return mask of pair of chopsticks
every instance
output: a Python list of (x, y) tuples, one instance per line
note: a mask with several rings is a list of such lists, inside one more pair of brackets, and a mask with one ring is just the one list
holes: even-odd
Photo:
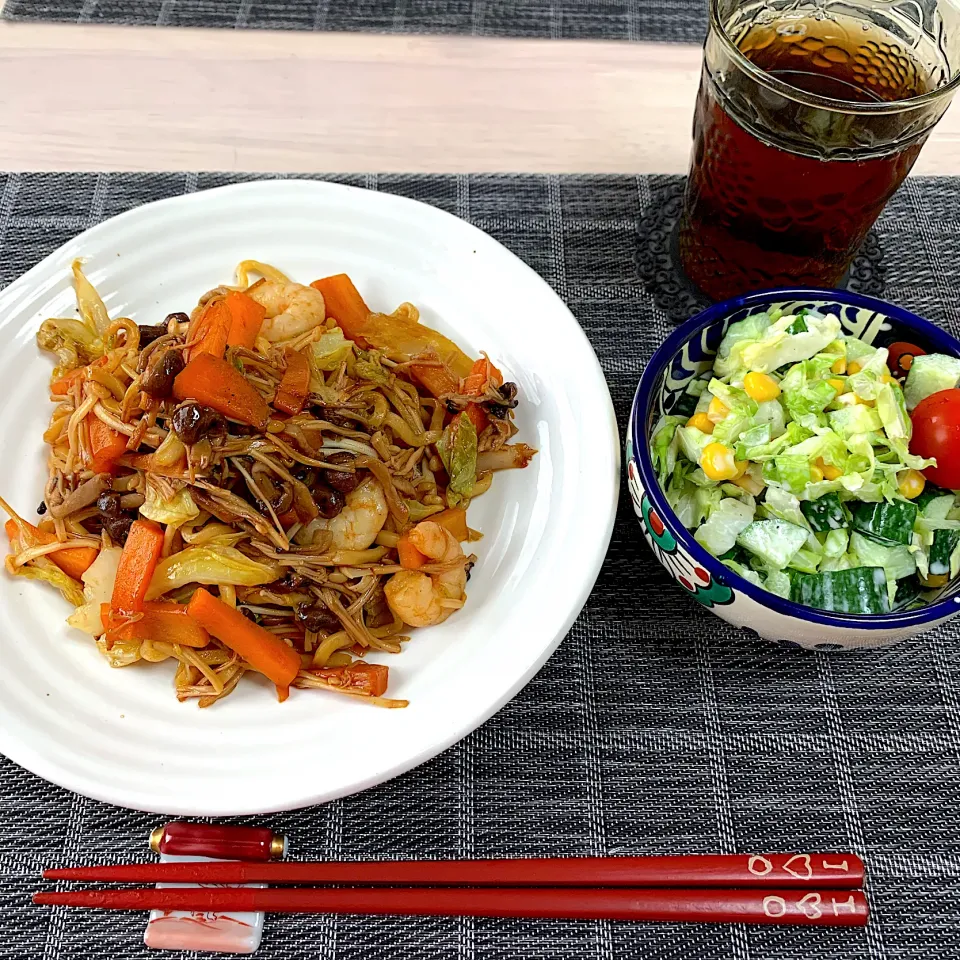
[(331, 884), (364, 886), (332, 889), (181, 888), (177, 889), (71, 890), (35, 894), (34, 903), (104, 909), (215, 912), (250, 912), (630, 920), (637, 921), (722, 922), (831, 926), (864, 926), (869, 910), (862, 890), (864, 864), (855, 854), (818, 854), (726, 855), (414, 862), (298, 863), (190, 862), (47, 869), (45, 879), (94, 882), (220, 884)]

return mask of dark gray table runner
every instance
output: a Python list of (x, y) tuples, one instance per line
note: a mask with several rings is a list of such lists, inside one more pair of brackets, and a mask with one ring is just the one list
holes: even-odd
[(8, 19), (91, 23), (370, 32), (374, 33), (433, 34), (617, 40), (647, 40), (701, 43), (706, 33), (708, 0), (498, 0), (7, 0), (2, 15)]
[[(918, 641), (871, 654), (812, 655), (747, 640), (685, 596), (662, 571), (645, 545), (625, 494), (606, 563), (589, 603), (566, 641), (530, 685), (484, 727), (424, 767), (367, 792), (323, 807), (250, 819), (288, 833), (298, 858), (420, 858), (838, 849), (861, 851), (870, 865), (874, 922), (867, 931), (452, 919), (269, 917), (261, 958), (516, 960), (574, 957), (592, 960), (955, 960), (960, 954), (960, 627), (953, 623)], [(638, 224), (670, 177), (349, 176), (345, 182), (415, 197), (461, 215), (503, 241), (561, 292), (591, 339), (604, 368), (622, 429), (639, 373), (671, 326), (638, 275)], [(69, 794), (0, 759), (0, 960), (145, 957), (143, 915), (51, 911), (28, 905), (42, 866), (147, 858), (146, 833), (163, 818), (126, 811)], [(143, 202), (242, 179), (218, 174), (0, 175), (0, 284), (7, 283), (66, 239), (99, 220)], [(890, 298), (960, 332), (960, 307), (953, 282), (960, 260), (960, 180), (910, 180), (880, 221)]]

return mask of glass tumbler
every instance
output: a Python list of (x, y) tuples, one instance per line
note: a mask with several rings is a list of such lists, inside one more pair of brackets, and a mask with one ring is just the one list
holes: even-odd
[(689, 278), (713, 300), (782, 285), (837, 286), (879, 213), (911, 169), (927, 136), (946, 110), (960, 80), (960, 0), (822, 0), (818, 2), (711, 0), (711, 17), (694, 120), (694, 144), (679, 236), (680, 259)]

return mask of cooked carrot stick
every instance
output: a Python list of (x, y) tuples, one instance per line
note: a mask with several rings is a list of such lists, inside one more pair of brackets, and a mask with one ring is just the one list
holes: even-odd
[(347, 339), (354, 340), (362, 339), (362, 330), (371, 312), (347, 274), (339, 274), (314, 281), (311, 286), (321, 292), (324, 297), (326, 314), (335, 319)]
[[(95, 547), (77, 547), (56, 552), (46, 556), (73, 579), (79, 580), (96, 558), (99, 552)], [(50, 532), (42, 530), (25, 521), (22, 521), (38, 544), (50, 544), (57, 541), (56, 535)], [(5, 531), (11, 542), (19, 536), (20, 532), (17, 522), (11, 519), (5, 523)], [(27, 546), (21, 543), (21, 548)]]
[(90, 455), (89, 468), (96, 473), (103, 473), (112, 471), (118, 458), (126, 452), (127, 436), (113, 429), (105, 424), (91, 412), (85, 419), (88, 427), (90, 440)]
[(111, 604), (101, 604), (101, 620), (110, 640), (147, 640), (155, 642), (164, 642), (197, 648), (203, 648), (209, 644), (210, 638), (206, 630), (188, 615), (187, 605), (160, 601), (148, 601), (143, 604), (142, 616), (133, 621), (127, 621), (121, 617), (119, 621), (111, 615)]
[(477, 395), (483, 390), (488, 381), (492, 381), (494, 385), (500, 387), (503, 383), (503, 377), (499, 370), (485, 357), (481, 357), (474, 363), (470, 373), (461, 383), (459, 392), (466, 396)]
[(50, 387), (50, 391), (53, 395), (60, 396), (67, 396), (73, 384), (78, 381), (82, 380), (85, 376), (87, 371), (87, 367), (81, 367), (70, 371), (51, 383)]
[(450, 532), (460, 543), (469, 540), (469, 532), (466, 520), (466, 511), (461, 508), (449, 508), (428, 518), (428, 519), (438, 524)]
[(152, 521), (138, 519), (132, 525), (120, 558), (110, 605), (113, 617), (143, 612), (145, 597), (162, 551), (164, 536), (162, 528)]
[(273, 402), (274, 407), (290, 415), (295, 415), (302, 410), (310, 391), (310, 382), (311, 372), (309, 362), (305, 354), (288, 348), (285, 352), (286, 368)]
[(328, 682), (332, 686), (357, 692), (367, 696), (380, 697), (385, 693), (388, 685), (389, 668), (385, 665), (354, 661), (350, 664), (338, 667), (318, 668), (310, 669), (309, 673)]
[(238, 346), (253, 350), (265, 316), (265, 308), (246, 294), (238, 291), (231, 291), (226, 297), (224, 301), (230, 315), (230, 324), (226, 342), (228, 346)]
[(107, 361), (107, 357), (101, 357), (101, 358), (86, 366), (75, 368), (64, 375), (50, 385), (50, 392), (57, 396), (66, 396), (75, 382), (85, 379), (92, 368), (105, 365)]
[(278, 515), (278, 519), (283, 527), (287, 529), (299, 521), (299, 516), (295, 510), (292, 507), (290, 510)]
[(195, 400), (221, 413), (227, 417), (255, 427), (260, 430), (265, 429), (269, 416), (269, 408), (258, 392), (234, 366), (222, 359), (207, 353), (202, 353), (190, 361), (174, 381), (174, 393), (178, 400)]
[(280, 639), (246, 618), (243, 614), (214, 597), (206, 589), (198, 588), (188, 604), (189, 615), (222, 643), (237, 653), (253, 667), (279, 687), (290, 686), (302, 666), (299, 654)]
[(413, 570), (417, 570), (427, 563), (428, 559), (411, 541), (408, 534), (403, 534), (398, 541), (397, 548), (400, 564), (404, 569)]
[(198, 356), (208, 354), (221, 359), (226, 349), (231, 323), (231, 313), (224, 298), (208, 303), (191, 323), (188, 330), (187, 341), (190, 345), (187, 357), (192, 360)]
[(489, 425), (489, 416), (481, 405), (477, 403), (471, 402), (465, 407), (464, 412), (471, 421), (478, 435)]
[(436, 398), (458, 393), (459, 382), (445, 365), (425, 364), (411, 364), (409, 368), (410, 374), (426, 389)]

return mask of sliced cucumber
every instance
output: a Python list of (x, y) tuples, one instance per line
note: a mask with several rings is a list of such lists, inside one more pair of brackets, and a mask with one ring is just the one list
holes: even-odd
[(800, 573), (791, 577), (791, 601), (834, 612), (865, 615), (887, 613), (890, 609), (886, 579), (883, 569), (878, 567), (858, 567), (850, 569), (813, 574)]
[(935, 393), (956, 387), (960, 378), (960, 359), (942, 354), (930, 354), (915, 357), (910, 367), (904, 389), (906, 406), (911, 411), (923, 400)]
[(735, 546), (717, 558), (721, 561), (730, 561), (745, 566), (749, 565), (749, 554), (739, 546)]
[(690, 417), (696, 412), (699, 401), (699, 396), (689, 392), (685, 392), (677, 398), (672, 408), (669, 412), (672, 416)]
[(898, 544), (907, 545), (911, 543), (914, 525), (918, 514), (918, 509), (915, 503), (904, 500), (897, 500), (892, 502), (870, 503), (857, 502), (853, 507), (851, 525), (853, 529), (881, 543), (894, 545)]
[(921, 512), (921, 516), (930, 521), (946, 521), (956, 502), (954, 495), (948, 491), (942, 491), (940, 495), (933, 496), (922, 504), (917, 503)]
[(849, 526), (849, 520), (847, 512), (836, 493), (829, 493), (815, 500), (801, 501), (800, 508), (811, 527), (816, 532), (823, 532), (845, 528)]
[(796, 553), (790, 563), (788, 571), (798, 571), (804, 573), (816, 573), (822, 558), (822, 554), (818, 553), (811, 549), (804, 547)]
[(711, 511), (708, 518), (696, 531), (695, 538), (700, 545), (715, 556), (720, 556), (731, 550), (736, 544), (737, 537), (754, 519), (755, 507), (733, 498), (725, 498)]
[(908, 547), (901, 545), (885, 545), (854, 531), (851, 537), (849, 547), (851, 552), (855, 553), (860, 565), (871, 567), (879, 566), (884, 568), (888, 581), (896, 581), (914, 574), (917, 569), (915, 555)]
[(930, 548), (929, 557), (929, 575), (939, 577), (945, 575), (949, 578), (956, 573), (952, 569), (952, 559), (955, 552), (960, 546), (960, 531), (954, 530), (941, 530), (935, 530), (933, 543)]
[(921, 597), (924, 588), (917, 576), (911, 576), (897, 581), (897, 587), (894, 604), (892, 610), (897, 611), (904, 610), (908, 608)]
[(926, 509), (931, 502), (938, 499), (948, 497), (954, 497), (951, 492), (928, 482), (921, 493), (912, 501), (917, 504), (921, 513), (926, 516), (927, 514)]
[(738, 544), (759, 558), (771, 568), (780, 569), (786, 567), (807, 541), (809, 530), (776, 518), (752, 522), (737, 538)]

